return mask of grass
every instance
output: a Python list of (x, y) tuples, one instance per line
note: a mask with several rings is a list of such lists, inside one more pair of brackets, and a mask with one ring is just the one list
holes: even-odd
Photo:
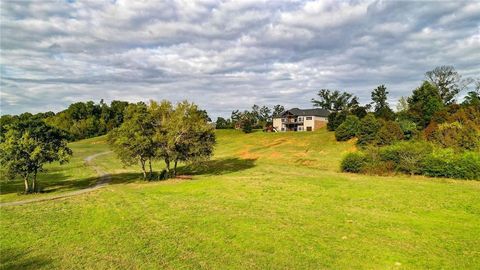
[[(375, 269), (480, 269), (480, 182), (403, 176), (382, 177), (339, 173), (339, 163), (343, 154), (355, 150), (354, 143), (337, 143), (332, 134), (324, 130), (312, 133), (291, 133), (273, 134), (258, 132), (246, 134), (231, 130), (218, 131), (218, 143), (214, 159), (199, 167), (183, 166), (180, 172), (194, 175), (193, 180), (172, 180), (157, 182), (140, 182), (137, 167), (123, 168), (113, 154), (98, 157), (95, 161), (96, 165), (113, 174), (113, 183), (104, 189), (64, 200), (43, 202), (29, 205), (1, 208), (0, 240), (2, 255), (1, 269), (76, 269), (81, 268), (160, 269), (290, 269), (294, 268)], [(92, 153), (107, 151), (102, 137), (71, 144), (76, 154), (69, 167), (51, 166), (62, 173), (62, 177), (48, 178), (49, 172), (41, 177), (41, 184), (50, 187), (57, 186), (56, 193), (72, 189), (71, 185), (62, 186), (62, 182), (92, 178), (92, 172), (83, 167), (82, 158)], [(2, 200), (16, 200), (31, 197), (12, 193), (2, 194)], [(162, 164), (158, 163), (155, 168), (162, 169)]]

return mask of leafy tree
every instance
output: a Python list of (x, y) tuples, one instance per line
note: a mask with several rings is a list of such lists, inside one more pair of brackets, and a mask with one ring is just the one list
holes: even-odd
[(463, 103), (462, 104), (466, 106), (473, 106), (480, 107), (480, 78), (477, 78), (475, 82), (474, 90), (468, 92)]
[(312, 98), (312, 102), (315, 107), (319, 107), (330, 111), (337, 112), (343, 110), (348, 110), (358, 104), (358, 99), (350, 93), (345, 92), (341, 92), (337, 90), (321, 89), (317, 94), (319, 98), (318, 100)]
[(125, 109), (124, 121), (121, 126), (111, 131), (108, 135), (108, 141), (112, 148), (124, 165), (132, 165), (138, 162), (141, 167), (144, 179), (147, 179), (147, 172), (146, 168), (147, 162), (149, 163), (150, 173), (150, 178), (152, 175), (151, 161), (155, 158), (156, 148), (153, 139), (154, 131), (153, 122), (150, 114), (148, 113), (146, 104), (142, 102), (135, 104), (131, 104)]
[(413, 139), (416, 135), (418, 132), (416, 123), (412, 122), (414, 121), (406, 120), (400, 120), (399, 123), (399, 125), (403, 133), (403, 135), (404, 139), (409, 140)]
[(232, 128), (232, 124), (230, 120), (231, 119), (226, 119), (222, 117), (218, 117), (216, 121), (216, 129), (227, 129)]
[(412, 96), (408, 98), (409, 114), (410, 117), (419, 127), (424, 128), (427, 126), (435, 113), (443, 108), (442, 98), (436, 86), (426, 81), (420, 86), (420, 87), (414, 90)]
[(355, 137), (358, 132), (360, 124), (360, 121), (358, 117), (354, 115), (348, 115), (345, 120), (340, 126), (339, 125), (335, 131), (335, 136), (337, 141), (345, 141)]
[(25, 188), (25, 193), (35, 192), (38, 191), (37, 180), (37, 173), (43, 170), (44, 165), (51, 162), (58, 161), (62, 164), (68, 161), (72, 153), (71, 149), (67, 147), (67, 142), (65, 134), (58, 129), (50, 126), (41, 120), (32, 118), (16, 122), (6, 128), (6, 132), (2, 137), (0, 144), (0, 163), (6, 172), (7, 176), (12, 179), (18, 176), (23, 177)]
[(397, 141), (404, 139), (404, 134), (398, 122), (392, 121), (384, 121), (384, 122), (376, 135), (375, 141), (376, 145), (380, 146), (389, 145)]
[(387, 101), (387, 97), (388, 93), (387, 89), (385, 85), (381, 85), (376, 88), (375, 88), (371, 94), (371, 98), (372, 98), (374, 105), (375, 103), (374, 110), (375, 116), (382, 118), (386, 120), (392, 120), (396, 117), (394, 113), (390, 108)]
[[(167, 121), (167, 128), (166, 139), (167, 137), (166, 152), (168, 155), (167, 169), (170, 175), (175, 176), (177, 172), (177, 168), (178, 162), (196, 162), (210, 158), (213, 153), (213, 149), (215, 142), (215, 135), (213, 127), (207, 123), (206, 119), (202, 115), (195, 104), (185, 101), (178, 104), (177, 105), (171, 115), (169, 121)], [(174, 166), (173, 171), (170, 172), (169, 162), (174, 161)]]
[(357, 144), (363, 146), (373, 143), (375, 140), (378, 132), (381, 127), (381, 124), (372, 113), (368, 113), (360, 122), (360, 125), (357, 136), (358, 138)]
[(439, 91), (440, 96), (444, 105), (450, 104), (455, 103), (455, 97), (462, 89), (465, 85), (466, 81), (462, 81), (461, 75), (457, 72), (453, 66), (440, 66), (430, 71), (426, 72), (425, 76), (431, 84), (435, 85)]
[(266, 106), (262, 106), (259, 110), (259, 121), (261, 126), (264, 127), (267, 125), (272, 123), (273, 119), (271, 112), (272, 112), (271, 109)]
[(285, 110), (284, 106), (280, 105), (278, 105), (278, 104), (273, 107), (272, 118), (276, 116), (278, 116), (282, 114), (282, 113), (286, 111)]
[(341, 111), (339, 112), (334, 112), (330, 113), (328, 117), (327, 128), (330, 131), (335, 131), (337, 128), (339, 126), (345, 121), (348, 115), (348, 112), (346, 111)]
[(396, 109), (397, 107), (397, 112), (407, 112), (409, 108), (408, 101), (408, 99), (407, 98), (402, 96), (399, 100)]

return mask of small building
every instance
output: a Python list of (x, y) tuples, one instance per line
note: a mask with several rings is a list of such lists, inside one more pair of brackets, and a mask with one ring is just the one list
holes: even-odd
[(273, 117), (273, 126), (274, 130), (278, 132), (293, 131), (313, 131), (323, 127), (327, 125), (328, 119), (329, 111), (324, 109), (304, 109), (294, 108), (289, 110), (288, 110), (277, 116)]

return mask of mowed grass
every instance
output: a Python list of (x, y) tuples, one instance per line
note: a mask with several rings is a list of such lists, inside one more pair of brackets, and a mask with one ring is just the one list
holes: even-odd
[[(114, 181), (107, 188), (63, 200), (0, 208), (1, 218), (0, 234), (2, 269), (107, 269), (111, 268), (126, 269), (313, 269), (480, 269), (480, 182), (403, 176), (382, 177), (339, 173), (339, 162), (345, 153), (355, 150), (354, 143), (337, 143), (332, 134), (324, 130), (311, 133), (290, 133), (274, 134), (258, 132), (247, 134), (231, 130), (217, 131), (218, 142), (214, 158), (200, 167), (183, 166), (180, 173), (194, 175), (192, 180), (172, 180), (157, 182), (140, 182), (137, 167), (123, 168), (113, 154), (97, 157), (95, 164), (112, 173)], [(71, 144), (77, 154), (79, 149), (90, 153), (105, 151), (104, 137)], [(73, 180), (77, 172), (82, 180), (82, 172), (66, 169), (64, 174)], [(161, 169), (163, 165), (157, 162), (156, 168)]]

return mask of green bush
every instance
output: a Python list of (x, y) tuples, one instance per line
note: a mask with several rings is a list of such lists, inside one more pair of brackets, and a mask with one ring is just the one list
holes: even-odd
[(377, 133), (381, 126), (381, 123), (377, 120), (373, 114), (370, 113), (361, 120), (359, 130), (357, 135), (358, 137), (358, 145), (364, 146), (374, 142), (374, 141), (376, 137)]
[(428, 176), (439, 177), (459, 178), (464, 179), (473, 179), (480, 180), (480, 153), (476, 152), (466, 152), (459, 154), (454, 152), (453, 149), (436, 149), (434, 152), (427, 156), (424, 162), (422, 173)]
[(355, 137), (358, 131), (360, 123), (360, 121), (358, 117), (353, 115), (349, 115), (343, 123), (339, 126), (337, 128), (335, 131), (335, 136), (337, 141), (345, 141)]
[(389, 161), (393, 163), (393, 170), (411, 174), (420, 174), (422, 171), (424, 159), (433, 151), (432, 145), (428, 143), (419, 141), (420, 142), (400, 142), (387, 147), (380, 148), (379, 153), (380, 159), (385, 162)]
[(404, 136), (404, 139), (409, 140), (413, 139), (416, 135), (418, 133), (417, 126), (413, 121), (407, 120), (401, 120), (399, 123), (399, 124)]
[(345, 111), (341, 111), (339, 112), (334, 112), (330, 113), (328, 117), (327, 128), (330, 131), (335, 131), (337, 127), (341, 125), (346, 119), (348, 114), (349, 113)]
[(357, 173), (362, 172), (364, 167), (367, 163), (367, 158), (365, 154), (361, 152), (353, 152), (348, 154), (347, 154), (341, 163), (341, 170), (344, 172), (350, 172)]
[(376, 135), (375, 142), (376, 145), (380, 146), (389, 145), (404, 138), (403, 132), (398, 123), (393, 121), (385, 121), (380, 129)]

